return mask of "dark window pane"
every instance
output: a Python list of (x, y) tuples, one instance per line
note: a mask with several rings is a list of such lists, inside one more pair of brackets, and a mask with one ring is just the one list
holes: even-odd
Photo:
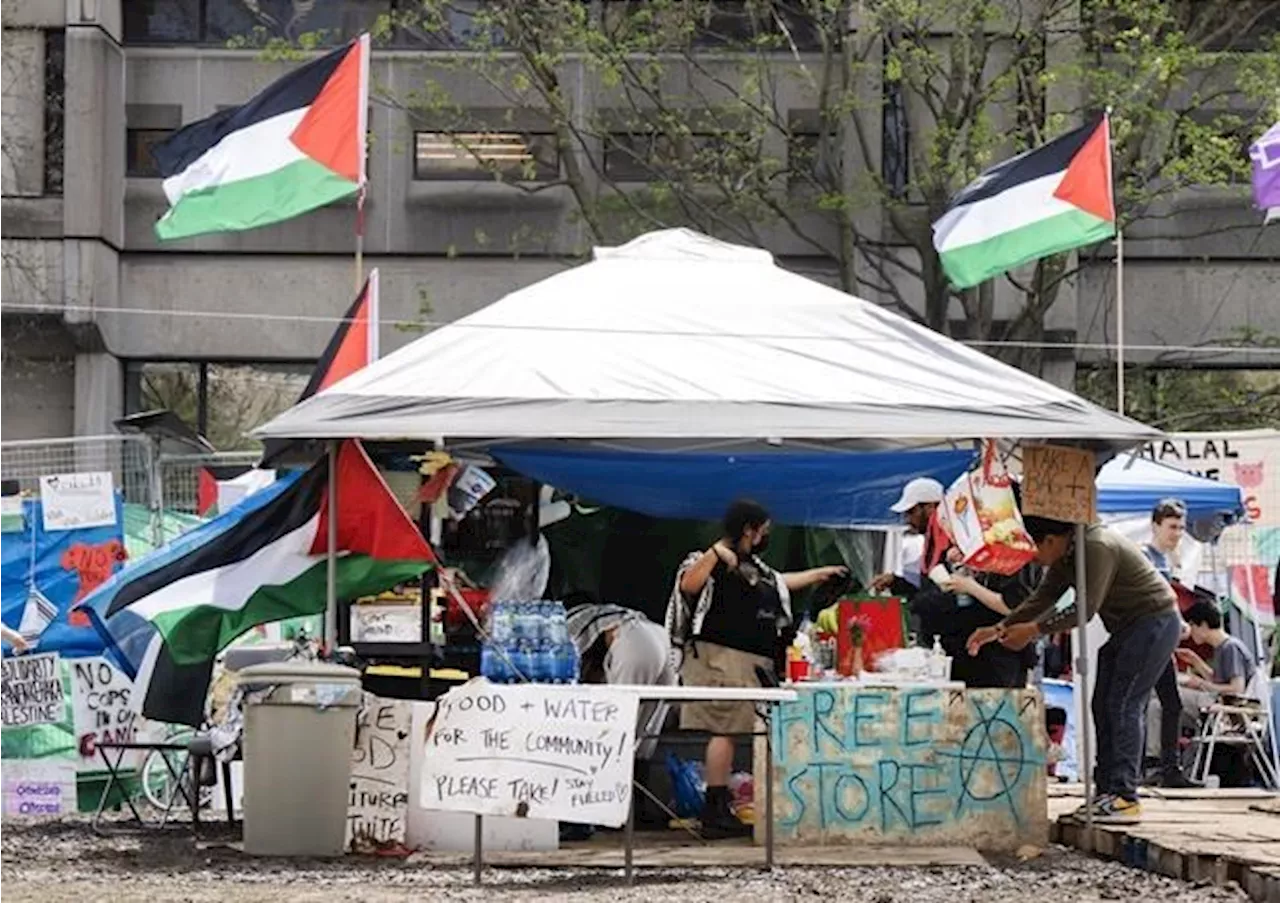
[(200, 0), (126, 0), (122, 3), (124, 20), (124, 39), (126, 44), (191, 44), (201, 42)]
[(151, 151), (151, 146), (168, 138), (172, 131), (165, 129), (126, 129), (126, 175), (130, 177), (153, 178), (160, 176)]
[(224, 43), (236, 39), (245, 41), (251, 45), (262, 44), (272, 39), (284, 39), (295, 44), (301, 40), (315, 41), (318, 46), (336, 46), (372, 28), (379, 16), (390, 14), (392, 7), (390, 0), (256, 0), (206, 0), (204, 41), (215, 44)]
[(396, 26), (391, 42), (392, 46), (419, 49), (480, 49), (503, 46), (506, 42), (504, 33), (486, 12), (484, 0), (457, 0), (424, 8), (419, 0), (395, 0), (396, 11), (393, 15)]
[(541, 133), (497, 132), (416, 132), (415, 137), (415, 178), (422, 180), (484, 180), (498, 176), (507, 181), (551, 181), (559, 176), (559, 155), (554, 135)]
[(44, 91), (44, 156), (43, 189), (46, 194), (60, 195), (63, 191), (64, 167), (65, 79), (65, 32), (61, 30), (50, 30), (45, 33)]
[(882, 136), (881, 159), (882, 177), (891, 196), (897, 198), (905, 197), (910, 177), (909, 166), (909, 126), (901, 82), (889, 78), (887, 63), (893, 51), (892, 39), (887, 39), (884, 44), (884, 56), (886, 60), (882, 113)]
[(649, 182), (669, 179), (690, 182), (706, 181), (725, 176), (736, 178), (742, 174), (733, 170), (740, 168), (744, 157), (759, 150), (750, 148), (746, 136), (730, 132), (719, 134), (694, 133), (681, 136), (674, 136), (659, 132), (621, 132), (608, 134), (604, 143), (604, 166), (606, 178), (619, 182)]

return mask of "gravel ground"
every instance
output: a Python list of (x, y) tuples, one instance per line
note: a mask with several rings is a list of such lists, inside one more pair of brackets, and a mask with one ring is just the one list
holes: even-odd
[(1166, 903), (1244, 902), (1248, 899), (1235, 888), (1197, 887), (1056, 848), (1027, 864), (996, 860), (982, 868), (783, 868), (770, 874), (744, 869), (641, 870), (635, 887), (624, 886), (621, 870), (489, 869), (482, 888), (472, 887), (468, 868), (439, 869), (412, 862), (348, 858), (338, 862), (262, 860), (216, 844), (197, 849), (185, 830), (99, 837), (90, 832), (84, 819), (50, 823), (6, 822), (0, 840), (0, 874), (7, 903), (62, 901), (192, 901), (226, 903), (359, 900), (501, 901), (562, 900), (625, 903), (678, 900), (682, 902), (754, 900), (789, 901), (824, 899), (868, 903), (1080, 903), (1087, 901), (1162, 901)]

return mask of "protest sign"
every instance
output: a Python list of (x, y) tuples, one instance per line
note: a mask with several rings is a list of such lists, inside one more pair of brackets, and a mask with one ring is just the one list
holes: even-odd
[(74, 764), (67, 759), (50, 758), (27, 760), (6, 758), (3, 769), (3, 812), (5, 816), (45, 816), (56, 817), (77, 812), (76, 780)]
[(2, 712), (0, 716), (4, 727), (22, 727), (44, 724), (55, 724), (63, 721), (64, 703), (59, 655), (55, 653), (5, 658), (0, 666), (2, 670)]
[(409, 802), (409, 744), (412, 710), (409, 701), (387, 700), (365, 693), (363, 710), (357, 724), (356, 740), (352, 756), (352, 770), (345, 845), (349, 850), (360, 851), (405, 842)]
[(50, 532), (116, 525), (116, 510), (112, 475), (109, 471), (41, 476), (39, 481), (43, 516), (43, 530)]
[(631, 800), (635, 727), (638, 707), (636, 695), (599, 686), (495, 685), (479, 679), (455, 689), (439, 699), (436, 714), (426, 730), (426, 753), (421, 771), (420, 798), (423, 808), (617, 826), (625, 823)]
[[(100, 742), (136, 742), (140, 723), (132, 698), (133, 681), (106, 658), (94, 657), (71, 662), (73, 722), (81, 768), (92, 769), (102, 766), (95, 750)], [(139, 764), (140, 753), (126, 753), (123, 763), (127, 766)]]
[(1095, 479), (1095, 458), (1091, 451), (1061, 446), (1041, 445), (1029, 445), (1022, 448), (1023, 480), (1021, 490), (1023, 514), (1080, 524), (1091, 524), (1097, 521), (1097, 493)]
[(351, 641), (359, 643), (422, 643), (422, 604), (418, 602), (413, 604), (359, 604), (351, 606)]

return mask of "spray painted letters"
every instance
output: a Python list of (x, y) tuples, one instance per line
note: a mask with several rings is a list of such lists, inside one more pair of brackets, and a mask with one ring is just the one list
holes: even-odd
[(357, 725), (356, 742), (353, 752), (346, 842), (347, 848), (357, 851), (405, 842), (409, 799), (409, 740), (412, 711), (410, 702), (381, 699), (365, 693), (363, 710)]
[[(100, 742), (136, 742), (140, 723), (132, 698), (132, 681), (112, 663), (101, 657), (76, 660), (71, 664), (74, 725), (81, 765), (85, 768), (101, 767), (96, 750)], [(126, 765), (132, 764), (129, 759), (137, 757), (130, 753), (123, 760)]]

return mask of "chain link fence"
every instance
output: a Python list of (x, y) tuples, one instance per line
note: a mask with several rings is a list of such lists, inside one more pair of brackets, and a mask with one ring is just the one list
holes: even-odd
[(0, 478), (18, 483), (18, 491), (39, 496), (41, 477), (60, 474), (95, 472), (111, 472), (115, 488), (123, 493), (125, 502), (157, 511), (161, 501), (153, 496), (153, 457), (151, 444), (144, 437), (127, 435), (109, 435), (105, 436), (44, 440), (7, 441), (0, 443)]

